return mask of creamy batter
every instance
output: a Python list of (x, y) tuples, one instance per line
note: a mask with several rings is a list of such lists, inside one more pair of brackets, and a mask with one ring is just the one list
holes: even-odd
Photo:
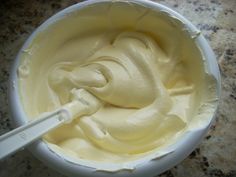
[[(130, 5), (123, 3), (105, 3), (97, 7), (88, 7), (57, 22), (38, 34), (27, 49), (23, 50), (21, 62), (18, 70), (21, 99), (25, 110), (29, 117), (34, 118), (41, 113), (54, 110), (71, 101), (71, 92), (81, 88), (94, 95), (99, 101), (100, 108), (91, 115), (76, 117), (73, 121), (58, 128), (45, 135), (44, 139), (51, 149), (74, 159), (98, 163), (110, 163), (119, 165), (116, 169), (125, 168), (122, 163), (132, 162), (154, 152), (160, 151), (177, 141), (182, 134), (193, 129), (205, 125), (214, 109), (214, 103), (208, 102), (216, 99), (214, 93), (209, 94), (208, 86), (214, 84), (213, 79), (206, 74), (200, 52), (194, 44), (194, 39), (183, 29), (183, 25), (176, 19), (168, 20), (167, 16), (147, 9), (136, 4)], [(107, 166), (102, 170), (110, 170)], [(159, 156), (154, 154), (153, 159)]]

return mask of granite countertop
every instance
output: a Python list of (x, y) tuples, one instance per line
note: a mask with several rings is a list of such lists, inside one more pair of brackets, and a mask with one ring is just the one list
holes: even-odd
[[(236, 177), (236, 96), (236, 0), (230, 0), (161, 0), (157, 2), (168, 6), (185, 16), (194, 24), (198, 27), (209, 41), (211, 46), (216, 54), (221, 71), (222, 81), (222, 95), (220, 104), (215, 121), (208, 134), (200, 145), (182, 162), (170, 170), (160, 175), (162, 177)], [(34, 29), (49, 17), (58, 11), (80, 1), (72, 0), (8, 0), (0, 3), (0, 102), (0, 134), (4, 134), (11, 129), (10, 117), (7, 99), (7, 89), (10, 67), (18, 51), (24, 42)], [(47, 167), (26, 150), (22, 150), (0, 162), (0, 177), (39, 177), (43, 176), (54, 177), (60, 177), (61, 175), (55, 171)]]

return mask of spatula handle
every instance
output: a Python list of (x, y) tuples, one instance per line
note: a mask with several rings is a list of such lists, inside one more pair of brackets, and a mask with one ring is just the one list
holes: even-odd
[(65, 120), (63, 117), (62, 113), (59, 109), (58, 111), (51, 113), (46, 113), (37, 119), (33, 121), (28, 123), (25, 125), (15, 129), (12, 131), (1, 136), (0, 137), (0, 159), (2, 159), (7, 156), (11, 154), (37, 139), (50, 130), (57, 127), (58, 126), (64, 122)]

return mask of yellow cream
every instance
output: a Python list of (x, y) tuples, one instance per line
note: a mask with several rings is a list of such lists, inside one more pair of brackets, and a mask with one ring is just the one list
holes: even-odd
[[(75, 118), (73, 121), (58, 128), (45, 135), (44, 139), (52, 150), (65, 156), (67, 160), (71, 158), (86, 166), (92, 166), (96, 168), (96, 164), (113, 164), (113, 167), (97, 167), (103, 170), (118, 170), (124, 168), (134, 168), (127, 164), (153, 154), (152, 158), (160, 157), (171, 152), (164, 149), (173, 144), (185, 133), (193, 129), (200, 128), (207, 124), (215, 106), (215, 100), (214, 80), (204, 71), (204, 63), (200, 52), (190, 35), (179, 20), (168, 16), (165, 12), (157, 12), (139, 4), (120, 2), (109, 2), (89, 6), (79, 11), (74, 12), (55, 22), (49, 27), (37, 34), (28, 48), (21, 53), (21, 63), (18, 70), (20, 90), (19, 90), (24, 108), (29, 117), (33, 118), (44, 112), (51, 111), (71, 101), (71, 92), (79, 89), (83, 89), (97, 97), (101, 105), (97, 112), (90, 115)], [(214, 88), (209, 95), (209, 86)]]

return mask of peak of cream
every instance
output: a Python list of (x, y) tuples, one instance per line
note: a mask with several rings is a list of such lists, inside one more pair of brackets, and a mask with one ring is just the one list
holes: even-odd
[[(103, 170), (112, 171), (126, 168), (131, 169), (136, 166), (133, 162), (150, 155), (152, 159), (171, 153), (165, 150), (170, 145), (174, 144), (184, 133), (206, 125), (209, 120), (209, 115), (213, 114), (216, 99), (214, 79), (205, 72), (203, 59), (200, 52), (196, 46), (181, 22), (174, 18), (170, 20), (165, 13), (157, 13), (138, 4), (129, 4), (122, 2), (107, 2), (96, 7), (90, 6), (60, 20), (37, 35), (29, 47), (22, 55), (21, 64), (18, 69), (19, 75), (20, 94), (24, 108), (29, 117), (35, 117), (40, 113), (53, 110), (71, 101), (71, 92), (77, 89), (84, 89), (98, 99), (99, 110), (90, 115), (78, 117), (71, 122), (56, 129), (45, 135), (44, 139), (52, 150), (61, 155), (67, 160)], [(86, 97), (88, 102), (92, 102), (93, 97)], [(209, 87), (213, 89), (209, 95)]]

